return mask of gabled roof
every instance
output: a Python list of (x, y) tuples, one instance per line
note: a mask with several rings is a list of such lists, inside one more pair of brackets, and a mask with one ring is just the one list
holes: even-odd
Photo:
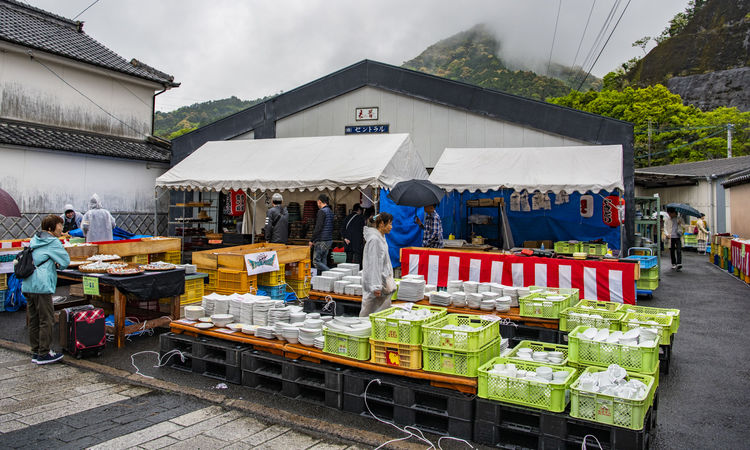
[(169, 163), (171, 156), (171, 151), (168, 143), (156, 143), (139, 140), (121, 138), (69, 129), (41, 125), (4, 119), (0, 119), (0, 145), (4, 144), (35, 148), (128, 159), (165, 163)]
[(652, 174), (693, 177), (720, 176), (730, 175), (750, 168), (750, 156), (740, 156), (738, 157), (717, 159), (677, 164), (640, 168), (635, 171), (636, 175), (641, 174)]
[(254, 130), (256, 138), (275, 138), (275, 121), (291, 115), (362, 87), (370, 86), (486, 116), (593, 144), (620, 144), (624, 146), (626, 163), (632, 156), (633, 124), (614, 119), (448, 79), (416, 71), (369, 60), (364, 60), (299, 87), (176, 138), (173, 142), (173, 165), (208, 141), (226, 140)]
[(750, 183), (750, 170), (746, 170), (739, 173), (735, 174), (730, 178), (723, 182), (722, 184), (724, 188), (730, 188), (737, 185), (746, 184)]
[(61, 56), (150, 81), (171, 87), (176, 87), (180, 84), (174, 82), (174, 77), (135, 60), (127, 61), (86, 34), (83, 30), (83, 22), (70, 20), (13, 0), (0, 0), (0, 40)]

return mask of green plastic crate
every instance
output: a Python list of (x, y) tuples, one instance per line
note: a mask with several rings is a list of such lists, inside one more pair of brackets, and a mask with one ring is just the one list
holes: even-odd
[(422, 327), (424, 323), (429, 323), (443, 317), (447, 314), (447, 309), (442, 307), (412, 305), (412, 309), (416, 310), (423, 309), (433, 311), (433, 316), (423, 320), (412, 320), (388, 318), (388, 316), (402, 307), (394, 307), (369, 315), (372, 326), (372, 331), (371, 338), (374, 340), (406, 344), (411, 345), (418, 345), (422, 344)]
[(581, 251), (590, 255), (598, 256), (602, 256), (606, 255), (609, 249), (607, 243), (583, 243), (581, 247)]
[(674, 309), (654, 307), (631, 305), (623, 305), (622, 310), (626, 312), (632, 312), (668, 316), (673, 318), (671, 330), (673, 334), (678, 331), (680, 323), (680, 309)]
[(568, 360), (572, 363), (607, 367), (611, 364), (617, 364), (629, 371), (653, 375), (658, 369), (659, 346), (657, 342), (652, 348), (632, 346), (587, 340), (580, 335), (591, 327), (579, 326), (568, 334)]
[[(658, 328), (661, 330), (659, 344), (662, 345), (670, 345), (671, 341), (673, 320), (672, 316), (666, 316), (657, 314), (653, 314), (632, 312), (627, 312), (621, 321), (621, 329), (624, 331), (638, 327)], [(649, 324), (645, 324), (649, 321), (657, 322), (657, 325)], [(635, 320), (636, 322), (631, 323), (630, 320)]]
[[(499, 322), (497, 316), (483, 316), (472, 314), (449, 314), (437, 320), (422, 325), (423, 337), (422, 343), (425, 347), (463, 351), (478, 351), (500, 336), (499, 329)], [(448, 324), (457, 326), (468, 325), (472, 327), (473, 331), (463, 331), (444, 329)]]
[(554, 243), (554, 249), (555, 253), (562, 254), (571, 254), (576, 253), (581, 251), (581, 243), (578, 242), (572, 243), (568, 241), (558, 241)]
[(658, 278), (656, 279), (641, 279), (637, 280), (636, 285), (637, 289), (649, 290), (653, 290), (659, 287), (659, 282)]
[[(603, 394), (584, 391), (578, 387), (580, 377), (574, 381), (570, 390), (570, 416), (599, 423), (637, 430), (642, 429), (644, 425), (644, 419), (649, 409), (652, 405), (656, 384), (652, 376), (628, 372), (627, 379), (638, 379), (649, 387), (649, 392), (643, 400), (630, 400)], [(603, 371), (601, 367), (588, 367), (583, 373), (595, 373)]]
[(640, 279), (654, 280), (658, 280), (659, 276), (659, 267), (653, 267), (649, 269), (640, 269)]
[[(553, 412), (563, 412), (569, 401), (568, 389), (575, 379), (576, 369), (568, 367), (559, 367), (541, 363), (525, 362), (520, 362), (501, 357), (491, 359), (478, 369), (477, 397), (484, 398), (541, 409)], [(527, 370), (535, 370), (539, 367), (546, 366), (550, 367), (555, 371), (564, 371), (570, 374), (562, 383), (544, 383), (536, 381), (489, 373), (494, 364), (514, 363), (518, 369)]]
[(574, 306), (575, 303), (579, 301), (580, 297), (580, 290), (576, 288), (557, 288), (551, 287), (535, 286), (533, 285), (528, 287), (531, 290), (535, 290), (540, 289), (548, 291), (555, 292), (561, 295), (569, 296), (571, 302), (569, 306)]
[(528, 362), (536, 363), (533, 361), (525, 360), (517, 357), (518, 350), (525, 348), (530, 348), (534, 351), (541, 351), (550, 352), (555, 351), (562, 352), (564, 355), (563, 361), (559, 364), (555, 364), (547, 362), (542, 364), (554, 367), (565, 366), (568, 361), (568, 346), (560, 344), (553, 344), (545, 342), (539, 342), (535, 341), (523, 340), (518, 343), (504, 358), (512, 359), (514, 363), (519, 362), (525, 363)]
[(369, 337), (357, 337), (335, 332), (330, 330), (326, 327), (323, 328), (324, 342), (323, 352), (350, 358), (357, 360), (370, 360), (370, 350)]
[(564, 296), (562, 293), (563, 299), (559, 300), (550, 300), (544, 295), (540, 293), (532, 293), (519, 299), (519, 315), (525, 317), (535, 317), (553, 319), (558, 319), (562, 310), (570, 307), (570, 296)]
[[(560, 314), (559, 330), (569, 332), (578, 326), (583, 325), (599, 328), (608, 328), (613, 331), (620, 330), (620, 322), (626, 313), (618, 311), (592, 311), (588, 309), (583, 309), (575, 307), (564, 309)], [(581, 317), (571, 316), (571, 313), (596, 314), (602, 318)]]
[(422, 346), (423, 364), (422, 369), (425, 371), (436, 372), (451, 375), (470, 377), (477, 377), (477, 372), (478, 368), (493, 358), (499, 356), (500, 351), (501, 339), (498, 337), (477, 351), (463, 351), (444, 348), (433, 348)]
[(623, 307), (622, 303), (613, 302), (609, 301), (601, 301), (595, 300), (583, 299), (573, 306), (576, 308), (580, 308), (587, 309), (591, 312), (591, 308), (598, 311), (600, 310), (612, 312), (620, 311)]

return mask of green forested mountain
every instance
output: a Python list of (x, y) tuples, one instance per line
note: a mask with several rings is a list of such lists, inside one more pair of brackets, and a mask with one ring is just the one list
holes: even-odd
[[(470, 29), (433, 44), (418, 56), (404, 63), (403, 67), (451, 79), (465, 82), (530, 98), (539, 99), (565, 95), (578, 86), (584, 77), (580, 68), (572, 68), (556, 64), (550, 66), (550, 76), (539, 75), (527, 68), (515, 69), (503, 60), (500, 43), (491, 31), (484, 25), (480, 24)], [(601, 81), (590, 75), (581, 90), (599, 89)]]
[(155, 116), (155, 135), (165, 139), (172, 139), (200, 127), (266, 100), (270, 97), (246, 101), (233, 96), (229, 98), (204, 102), (182, 107), (170, 112), (164, 112), (156, 111)]

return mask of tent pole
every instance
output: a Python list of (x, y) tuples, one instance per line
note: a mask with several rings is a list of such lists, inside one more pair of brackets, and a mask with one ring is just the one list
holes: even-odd
[(374, 198), (373, 203), (375, 214), (376, 216), (379, 212), (379, 208), (380, 188), (375, 188), (375, 193), (373, 196)]

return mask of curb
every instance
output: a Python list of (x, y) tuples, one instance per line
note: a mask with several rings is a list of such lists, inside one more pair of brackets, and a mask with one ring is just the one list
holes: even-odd
[[(148, 378), (134, 374), (124, 370), (114, 368), (83, 359), (63, 358), (61, 363), (81, 369), (96, 372), (106, 376), (118, 379), (125, 383), (137, 385), (177, 394), (191, 396), (230, 409), (240, 410), (252, 415), (261, 420), (299, 430), (312, 434), (321, 438), (334, 439), (357, 445), (376, 447), (395, 438), (369, 431), (343, 426), (281, 410), (271, 410), (261, 405), (245, 400), (230, 398), (222, 394), (212, 393), (154, 378)], [(30, 347), (26, 344), (0, 339), (0, 348), (30, 354)], [(411, 450), (416, 449), (423, 449), (425, 445), (419, 445), (411, 442), (399, 441), (388, 445), (387, 448)]]

